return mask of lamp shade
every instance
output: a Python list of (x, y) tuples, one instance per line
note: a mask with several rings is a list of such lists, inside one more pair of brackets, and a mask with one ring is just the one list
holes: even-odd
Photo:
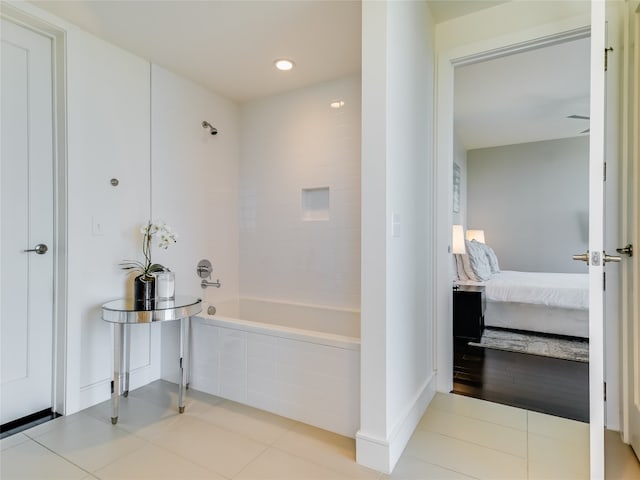
[(480, 243), (485, 243), (484, 230), (467, 230), (466, 234), (466, 238), (468, 241), (475, 240)]
[(457, 254), (465, 254), (466, 252), (465, 244), (464, 239), (464, 231), (462, 225), (453, 225), (452, 248), (452, 253)]

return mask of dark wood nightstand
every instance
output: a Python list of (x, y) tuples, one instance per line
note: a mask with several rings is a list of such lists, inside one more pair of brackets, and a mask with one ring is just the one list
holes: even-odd
[(484, 317), (486, 301), (485, 298), (485, 286), (479, 286), (460, 285), (458, 288), (453, 290), (453, 332), (455, 338), (465, 339), (477, 342), (480, 341), (484, 327)]

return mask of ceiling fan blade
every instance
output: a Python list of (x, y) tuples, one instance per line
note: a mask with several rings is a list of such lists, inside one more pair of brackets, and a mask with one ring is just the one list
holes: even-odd
[(573, 114), (575, 115), (570, 115), (565, 118), (568, 118), (575, 119), (590, 120), (590, 117), (588, 116), (579, 115)]

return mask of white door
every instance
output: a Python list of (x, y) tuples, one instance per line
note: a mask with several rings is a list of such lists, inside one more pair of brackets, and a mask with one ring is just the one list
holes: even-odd
[(623, 227), (623, 242), (628, 242), (634, 250), (632, 256), (623, 260), (623, 314), (622, 349), (623, 359), (622, 363), (623, 377), (623, 426), (624, 440), (631, 444), (636, 454), (640, 459), (640, 254), (640, 88), (640, 1), (630, 2), (629, 13), (629, 35), (626, 42), (633, 47), (627, 58), (631, 73), (629, 78), (627, 102), (629, 109), (627, 113), (629, 138), (623, 148), (628, 148), (626, 159), (627, 167), (625, 172), (626, 181), (623, 185), (623, 202), (626, 212), (623, 219), (626, 223)]
[[(53, 238), (53, 163), (52, 56), (50, 39), (2, 18), (1, 33), (1, 106), (0, 209), (1, 215), (0, 238), (0, 311), (1, 362), (0, 425), (52, 407), (53, 256), (51, 251)], [(47, 245), (47, 253), (26, 252), (39, 244)]]
[(604, 242), (604, 175), (606, 88), (604, 58), (606, 34), (605, 15), (605, 3), (601, 1), (591, 1), (591, 74), (590, 129), (589, 188), (589, 292), (590, 296), (589, 307), (589, 345), (590, 435), (590, 471), (592, 479), (604, 479), (604, 419), (605, 415), (604, 392), (604, 264), (603, 260)]

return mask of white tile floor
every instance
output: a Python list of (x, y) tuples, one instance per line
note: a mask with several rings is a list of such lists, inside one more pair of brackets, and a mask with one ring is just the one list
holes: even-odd
[[(328, 479), (546, 479), (588, 479), (588, 425), (455, 395), (437, 394), (426, 413), (392, 475), (384, 475), (356, 464), (354, 440), (258, 410), (195, 391), (188, 391), (186, 412), (182, 415), (177, 414), (175, 386), (159, 381), (132, 392), (128, 398), (122, 398), (119, 423), (115, 427), (110, 424), (110, 403), (106, 402), (76, 414), (51, 421), (1, 441), (0, 476), (1, 480), (20, 479), (256, 479)], [(640, 478), (640, 467), (637, 476), (633, 457), (623, 478)]]

